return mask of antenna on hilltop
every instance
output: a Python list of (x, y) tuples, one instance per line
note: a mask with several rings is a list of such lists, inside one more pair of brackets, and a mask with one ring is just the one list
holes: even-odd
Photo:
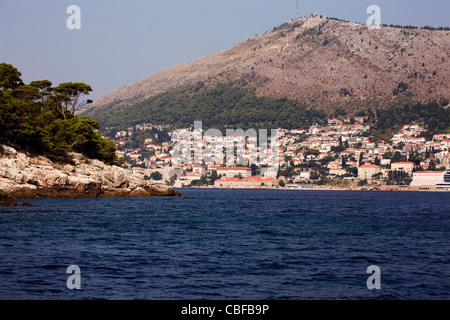
[(297, 0), (297, 4), (296, 17), (298, 20), (299, 16), (299, 0)]

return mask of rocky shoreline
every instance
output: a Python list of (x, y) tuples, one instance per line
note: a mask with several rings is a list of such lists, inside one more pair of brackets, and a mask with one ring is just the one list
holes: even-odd
[(73, 164), (58, 164), (42, 156), (35, 157), (19, 152), (8, 146), (0, 145), (0, 206), (16, 206), (15, 199), (46, 198), (97, 198), (122, 197), (180, 196), (180, 192), (164, 185), (154, 183), (150, 181), (146, 181), (141, 177), (131, 173), (125, 169), (115, 166), (109, 166), (98, 160), (87, 159), (80, 154), (73, 154)]

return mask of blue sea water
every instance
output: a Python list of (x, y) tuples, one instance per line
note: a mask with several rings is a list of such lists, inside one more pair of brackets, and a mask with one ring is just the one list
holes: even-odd
[[(81, 299), (209, 300), (372, 299), (450, 299), (450, 235), (450, 193), (363, 192), (182, 189), (180, 198), (72, 199), (40, 199), (28, 200), (34, 207), (0, 208), (0, 299)], [(69, 290), (65, 284), (71, 274), (66, 273), (69, 265), (78, 265), (81, 271), (81, 290)], [(377, 265), (381, 271), (381, 290), (368, 290), (367, 285), (367, 267)]]

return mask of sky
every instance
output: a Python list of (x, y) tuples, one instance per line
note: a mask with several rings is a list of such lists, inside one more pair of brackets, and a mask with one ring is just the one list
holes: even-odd
[[(94, 99), (116, 88), (136, 82), (170, 66), (194, 60), (223, 50), (256, 34), (260, 34), (296, 17), (296, 0), (122, 0), (0, 0), (0, 62), (12, 64), (21, 71), (24, 82), (47, 79), (53, 82), (55, 86), (63, 82), (85, 82), (93, 88), (90, 98)], [(323, 15), (351, 21), (365, 23), (370, 15), (366, 12), (369, 5), (378, 5), (381, 10), (381, 23), (422, 26), (450, 26), (450, 0), (324, 0), (306, 1), (300, 0), (300, 16), (307, 16), (316, 12)], [(66, 12), (69, 5), (77, 5), (81, 12), (81, 30), (69, 30), (66, 23), (71, 15)]]

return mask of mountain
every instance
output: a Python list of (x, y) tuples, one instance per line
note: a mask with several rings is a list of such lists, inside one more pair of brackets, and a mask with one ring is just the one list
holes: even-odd
[[(241, 99), (248, 98), (259, 104), (261, 99), (269, 99), (268, 107), (260, 112), (278, 112), (282, 110), (276, 103), (287, 103), (294, 111), (303, 106), (302, 115), (308, 117), (307, 110), (313, 110), (312, 115), (317, 118), (319, 112), (331, 116), (338, 111), (345, 114), (355, 114), (361, 111), (431, 101), (448, 101), (450, 97), (450, 32), (446, 30), (432, 30), (392, 27), (383, 27), (379, 29), (369, 29), (367, 25), (316, 16), (292, 20), (274, 29), (246, 40), (224, 51), (184, 64), (173, 66), (135, 83), (114, 90), (99, 98), (84, 111), (83, 115), (94, 117), (104, 127), (126, 124), (148, 123), (176, 125), (178, 121), (159, 116), (173, 98), (189, 100), (196, 97), (198, 103), (215, 104), (201, 110), (215, 114), (223, 108), (224, 114), (232, 114), (241, 103)], [(225, 84), (236, 88), (237, 97), (232, 97), (220, 103), (220, 99), (205, 102), (199, 95), (208, 96), (208, 90), (216, 90)], [(224, 125), (230, 124), (230, 120), (221, 114), (216, 117)], [(193, 117), (204, 118), (205, 114), (197, 114), (192, 106)], [(126, 122), (114, 121), (114, 118), (128, 116)], [(274, 121), (284, 121), (278, 116)]]

